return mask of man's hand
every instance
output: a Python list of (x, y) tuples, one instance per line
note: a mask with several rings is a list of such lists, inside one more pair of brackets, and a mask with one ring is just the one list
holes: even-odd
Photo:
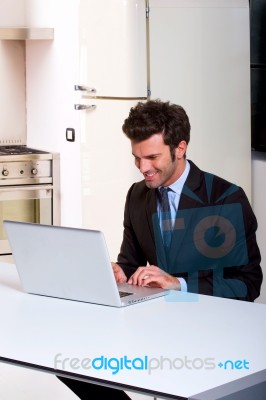
[(128, 283), (130, 284), (142, 286), (159, 287), (165, 289), (180, 290), (180, 283), (178, 279), (169, 274), (162, 270), (157, 266), (151, 265), (152, 266), (139, 267), (133, 275), (129, 278)]
[(127, 278), (124, 272), (121, 267), (117, 264), (113, 262), (111, 262), (116, 282), (119, 283), (123, 283), (127, 282)]

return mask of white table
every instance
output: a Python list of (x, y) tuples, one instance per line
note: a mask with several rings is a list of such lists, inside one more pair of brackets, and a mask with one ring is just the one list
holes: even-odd
[[(180, 293), (119, 309), (110, 307), (26, 294), (22, 292), (16, 270), (14, 265), (1, 263), (0, 268), (0, 361), (61, 375), (127, 390), (131, 390), (156, 397), (178, 399), (218, 399), (225, 395), (253, 385), (253, 391), (265, 384), (266, 352), (266, 305), (224, 299), (206, 296), (196, 296)], [(116, 368), (118, 359), (123, 359), (123, 367)], [(232, 399), (238, 400), (236, 393)]]

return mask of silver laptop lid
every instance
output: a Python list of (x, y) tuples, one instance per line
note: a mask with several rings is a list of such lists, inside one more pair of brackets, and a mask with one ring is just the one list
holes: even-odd
[[(14, 256), (16, 265), (24, 291), (35, 294), (113, 306), (118, 307), (130, 305), (167, 294), (169, 292), (161, 288), (141, 287), (127, 284), (117, 285), (114, 276), (103, 232), (93, 230), (54, 226), (11, 221), (4, 221), (5, 227)], [(120, 298), (119, 291), (126, 292), (126, 296)]]
[(14, 257), (15, 262), (21, 281), (23, 290), (30, 293), (88, 302), (116, 306), (122, 306), (111, 265), (105, 239), (103, 233), (99, 231), (18, 222), (10, 221), (4, 221), (5, 227)]

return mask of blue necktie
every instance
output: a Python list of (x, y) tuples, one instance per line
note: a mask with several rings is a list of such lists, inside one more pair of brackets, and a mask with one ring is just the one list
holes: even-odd
[(161, 218), (162, 234), (165, 246), (170, 248), (172, 233), (172, 225), (171, 218), (170, 205), (168, 195), (168, 191), (171, 190), (167, 187), (161, 187), (159, 190), (159, 197), (161, 212)]

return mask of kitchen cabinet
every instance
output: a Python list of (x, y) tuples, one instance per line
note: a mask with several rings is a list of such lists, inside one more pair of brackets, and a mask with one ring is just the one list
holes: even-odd
[(19, 27), (0, 27), (0, 40), (52, 40), (54, 37), (54, 32), (53, 28), (41, 28)]

